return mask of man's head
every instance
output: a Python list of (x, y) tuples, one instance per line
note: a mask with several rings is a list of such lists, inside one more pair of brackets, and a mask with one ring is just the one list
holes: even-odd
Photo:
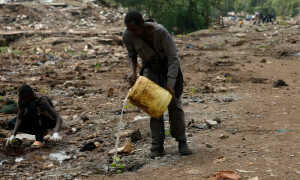
[(141, 14), (142, 13), (140, 13), (136, 11), (131, 11), (126, 14), (125, 19), (124, 21), (127, 28), (133, 36), (141, 37), (140, 36), (142, 35), (143, 31), (144, 24), (144, 20)]
[(19, 98), (22, 103), (26, 105), (27, 104), (31, 101), (34, 96), (34, 92), (30, 86), (26, 84), (22, 85), (19, 89)]

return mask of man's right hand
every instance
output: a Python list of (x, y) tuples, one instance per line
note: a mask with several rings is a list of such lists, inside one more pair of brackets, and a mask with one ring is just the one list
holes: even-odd
[(6, 146), (7, 146), (12, 143), (15, 138), (15, 135), (11, 135), (11, 137), (7, 139)]
[(135, 73), (131, 73), (129, 77), (129, 81), (130, 87), (133, 87), (137, 79), (137, 74)]

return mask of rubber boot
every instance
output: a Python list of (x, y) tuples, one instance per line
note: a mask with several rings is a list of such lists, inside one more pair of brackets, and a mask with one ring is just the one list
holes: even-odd
[(186, 142), (179, 142), (179, 145), (178, 146), (180, 155), (185, 156), (187, 155), (192, 154), (192, 150), (190, 149), (189, 148)]
[(192, 153), (191, 149), (189, 149), (187, 144), (186, 135), (184, 134), (179, 136), (175, 139), (178, 141), (178, 146), (180, 155), (185, 156), (191, 154), (192, 154)]
[(164, 147), (162, 146), (158, 147), (152, 146), (150, 149), (151, 153), (150, 151), (149, 157), (152, 159), (155, 159), (155, 157), (160, 157), (164, 155), (165, 151), (164, 152)]

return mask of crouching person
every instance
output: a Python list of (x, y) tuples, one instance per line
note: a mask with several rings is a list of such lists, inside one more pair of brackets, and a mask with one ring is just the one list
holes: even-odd
[(54, 133), (51, 139), (56, 142), (61, 140), (59, 133), (61, 129), (62, 124), (62, 120), (59, 114), (54, 108), (53, 104), (50, 99), (46, 96), (40, 93), (35, 93), (30, 86), (25, 84), (20, 87), (19, 90), (18, 113), (17, 117), (11, 119), (8, 123), (9, 128), (13, 130), (13, 134), (7, 141), (6, 146), (13, 142), (18, 132), (35, 135), (36, 140), (31, 146), (31, 148), (42, 148), (45, 144), (44, 136), (48, 135), (48, 129), (54, 129)]

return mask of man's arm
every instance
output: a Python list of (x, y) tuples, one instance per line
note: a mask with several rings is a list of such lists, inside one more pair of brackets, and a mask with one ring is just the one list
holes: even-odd
[(61, 129), (62, 123), (62, 119), (60, 115), (58, 114), (56, 110), (54, 110), (50, 105), (47, 109), (48, 113), (54, 118), (56, 119), (56, 125), (54, 131), (54, 132), (59, 133)]
[(133, 56), (129, 57), (129, 61), (131, 74), (130, 73), (129, 82), (131, 87), (135, 84), (137, 77), (137, 71), (136, 73), (137, 65), (137, 58), (136, 56), (134, 57), (135, 56), (131, 57)]
[(23, 109), (19, 108), (18, 111), (18, 113), (16, 123), (14, 128), (13, 135), (16, 136), (20, 129), (22, 120), (22, 117), (24, 113)]
[(137, 71), (136, 73), (137, 65), (137, 56), (138, 54), (134, 47), (134, 46), (131, 40), (130, 34), (126, 29), (123, 33), (122, 38), (128, 53), (130, 69), (131, 73), (130, 71), (129, 82), (131, 87), (135, 84), (137, 77)]

